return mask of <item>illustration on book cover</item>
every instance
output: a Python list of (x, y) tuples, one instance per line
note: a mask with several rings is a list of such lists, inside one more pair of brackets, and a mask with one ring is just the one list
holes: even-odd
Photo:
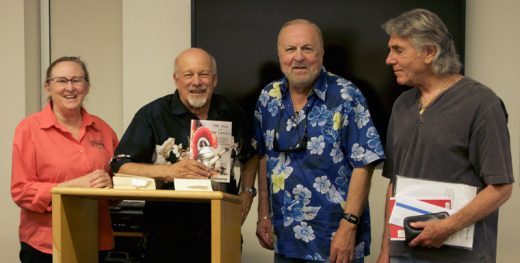
[(232, 161), (231, 154), (234, 141), (232, 134), (232, 123), (225, 121), (197, 120), (191, 120), (190, 147), (190, 158), (197, 160), (204, 164), (213, 171), (212, 180), (216, 182), (222, 182), (229, 183)]

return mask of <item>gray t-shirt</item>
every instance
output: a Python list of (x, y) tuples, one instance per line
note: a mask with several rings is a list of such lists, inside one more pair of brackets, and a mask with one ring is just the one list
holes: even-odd
[[(419, 111), (419, 90), (415, 88), (403, 93), (394, 104), (388, 130), (386, 150), (387, 158), (384, 165), (383, 176), (395, 181), (395, 175), (449, 182), (460, 183), (478, 187), (479, 191), (489, 184), (513, 183), (512, 166), (509, 135), (507, 124), (507, 113), (504, 105), (492, 90), (466, 76), (437, 97), (420, 116)], [(498, 210), (475, 224), (473, 251), (445, 246), (438, 249), (432, 248), (411, 248), (405, 242), (397, 241), (391, 242), (391, 256), (406, 256), (436, 262), (496, 262), (496, 243), (498, 216)]]

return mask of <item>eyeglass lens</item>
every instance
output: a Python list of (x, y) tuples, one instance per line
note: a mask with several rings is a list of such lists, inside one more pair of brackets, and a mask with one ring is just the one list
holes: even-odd
[(69, 80), (73, 86), (81, 86), (85, 85), (85, 78), (83, 77), (74, 77), (70, 79), (63, 77), (56, 77), (51, 79), (57, 86), (65, 86), (68, 84)]
[(306, 117), (297, 115), (289, 118), (281, 116), (278, 121), (277, 127), (275, 131), (274, 146), (275, 150), (281, 152), (294, 152), (304, 150), (306, 149), (307, 133)]

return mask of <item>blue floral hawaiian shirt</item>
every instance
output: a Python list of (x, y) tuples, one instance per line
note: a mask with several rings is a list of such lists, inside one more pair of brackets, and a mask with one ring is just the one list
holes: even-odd
[[(291, 101), (286, 78), (271, 83), (262, 90), (255, 109), (255, 130), (259, 154), (267, 156), (267, 175), (273, 226), (275, 237), (275, 252), (286, 257), (320, 261), (326, 261), (329, 256), (331, 242), (341, 220), (351, 176), (353, 169), (382, 161), (385, 157), (378, 133), (372, 122), (365, 99), (359, 89), (351, 82), (322, 69), (314, 88), (310, 92), (307, 103), (303, 109), (295, 113)], [(370, 240), (370, 222), (368, 206), (363, 212), (356, 236), (356, 258), (361, 258), (369, 254)]]

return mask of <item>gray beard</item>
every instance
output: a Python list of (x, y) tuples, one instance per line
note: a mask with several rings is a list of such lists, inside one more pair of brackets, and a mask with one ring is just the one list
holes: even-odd
[(199, 108), (203, 107), (206, 103), (207, 102), (207, 98), (205, 98), (195, 99), (190, 97), (189, 96), (188, 101), (190, 105), (191, 106), (195, 108)]

